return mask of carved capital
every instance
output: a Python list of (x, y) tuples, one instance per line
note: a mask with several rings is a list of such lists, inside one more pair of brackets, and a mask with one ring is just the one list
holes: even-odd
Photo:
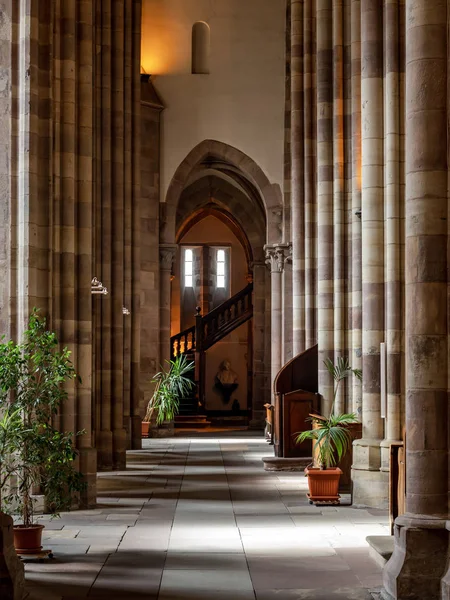
[(279, 244), (267, 245), (264, 247), (266, 255), (266, 264), (269, 268), (271, 273), (281, 273), (284, 271), (284, 267), (287, 261), (290, 260), (292, 253), (292, 249), (291, 244), (282, 243), (284, 244)]
[(160, 265), (160, 269), (164, 271), (172, 271), (174, 260), (176, 255), (177, 247), (176, 245), (160, 245), (159, 250)]

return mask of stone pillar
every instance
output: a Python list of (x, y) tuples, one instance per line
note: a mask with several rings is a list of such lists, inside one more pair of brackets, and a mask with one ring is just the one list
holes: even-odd
[[(345, 354), (345, 337), (346, 279), (345, 250), (345, 207), (344, 196), (345, 192), (344, 171), (344, 59), (343, 55), (344, 47), (344, 30), (343, 0), (333, 0), (333, 141), (333, 256), (333, 296), (334, 318), (334, 361)], [(345, 413), (345, 385), (340, 385), (335, 404), (335, 412), (340, 413)]]
[(448, 560), (448, 533), (445, 527), (448, 514), (448, 288), (447, 280), (448, 260), (448, 180), (447, 139), (447, 87), (448, 55), (447, 32), (447, 1), (407, 0), (406, 7), (406, 295), (406, 514), (396, 520), (394, 553), (383, 572), (383, 599), (409, 600), (449, 598), (448, 573), (440, 585)]
[(363, 402), (362, 409), (363, 439), (354, 442), (353, 484), (353, 500), (354, 504), (388, 508), (388, 474), (380, 472), (381, 462), (380, 444), (384, 436), (380, 408), (380, 343), (384, 341), (384, 199), (383, 147), (384, 143), (383, 116), (383, 0), (361, 0), (362, 66), (361, 94), (362, 106), (362, 292), (363, 312)]
[(283, 335), (282, 346), (282, 359), (283, 365), (293, 357), (293, 309), (292, 302), (293, 298), (292, 293), (292, 262), (288, 261), (285, 265), (283, 276), (282, 290), (283, 294), (283, 312), (282, 321), (283, 325), (282, 330)]
[(318, 288), (317, 303), (319, 362), (319, 390), (324, 399), (321, 412), (326, 415), (330, 412), (333, 396), (333, 380), (323, 363), (326, 358), (334, 359), (334, 295), (333, 262), (333, 103), (332, 20), (332, 0), (317, 0), (317, 176), (318, 228)]
[(293, 301), (293, 352), (294, 356), (305, 350), (305, 225), (304, 164), (304, 126), (303, 93), (303, 18), (304, 0), (291, 0), (291, 187), (291, 221), (292, 243), (292, 279)]
[(282, 278), (286, 260), (290, 253), (290, 244), (265, 245), (266, 257), (266, 263), (270, 269), (271, 277), (271, 388), (273, 396), (273, 384), (276, 377), (282, 366)]
[(160, 320), (160, 364), (165, 366), (165, 360), (170, 360), (171, 306), (171, 285), (173, 264), (177, 253), (177, 246), (173, 245), (161, 245), (159, 246), (160, 252), (160, 304), (159, 308)]
[[(361, 242), (361, 109), (361, 5), (360, 0), (352, 0), (351, 5), (351, 96), (352, 116), (351, 120), (352, 128), (352, 172), (351, 247), (352, 272), (351, 287), (351, 350), (350, 363), (352, 367), (358, 369), (362, 369), (362, 281), (361, 258), (362, 249)], [(356, 413), (360, 420), (362, 416), (362, 386), (358, 378), (352, 377), (352, 411)]]
[(160, 192), (159, 183), (160, 161), (160, 123), (163, 107), (148, 77), (143, 76), (140, 84), (141, 90), (141, 117), (140, 122), (142, 155), (140, 168), (141, 190), (140, 221), (137, 225), (140, 231), (140, 282), (141, 294), (139, 298), (140, 310), (140, 362), (138, 366), (140, 397), (135, 397), (133, 424), (135, 428), (135, 441), (141, 438), (141, 419), (145, 413), (146, 406), (153, 391), (151, 380), (154, 374), (159, 371), (160, 324), (159, 303), (160, 286), (159, 226)]
[(402, 320), (402, 280), (401, 271), (402, 267), (401, 228), (403, 224), (401, 218), (400, 173), (400, 58), (399, 45), (400, 41), (399, 0), (385, 0), (385, 78), (384, 82), (385, 110), (384, 126), (385, 130), (385, 212), (386, 298), (386, 340), (387, 362), (387, 402), (385, 439), (381, 445), (381, 469), (389, 472), (390, 443), (401, 439), (402, 420), (401, 401), (401, 388), (403, 371), (402, 356), (403, 325)]
[(265, 327), (266, 316), (270, 309), (268, 301), (270, 293), (269, 286), (267, 282), (267, 270), (264, 261), (256, 261), (252, 263), (253, 279), (253, 304), (254, 310), (252, 322), (253, 330), (253, 378), (252, 419), (249, 424), (250, 428), (261, 429), (264, 423), (265, 415), (264, 403), (273, 401), (270, 394), (266, 372), (270, 364), (270, 355), (266, 360), (265, 351), (265, 340), (270, 337), (270, 327)]
[(127, 151), (134, 154), (130, 172), (132, 194), (128, 203), (131, 207), (131, 250), (132, 272), (130, 292), (131, 296), (130, 353), (130, 448), (139, 450), (142, 446), (140, 403), (141, 400), (140, 379), (141, 344), (141, 246), (142, 242), (141, 227), (141, 211), (142, 207), (141, 176), (142, 139), (141, 126), (141, 79), (140, 74), (142, 6), (140, 2), (134, 2), (133, 7), (133, 14), (131, 35), (129, 41), (131, 48), (133, 70), (130, 85), (133, 92), (131, 100), (133, 104), (132, 117), (132, 133), (127, 139), (131, 147), (127, 147)]
[(315, 30), (316, 16), (313, 9), (314, 1), (307, 0), (304, 4), (303, 27), (304, 46), (303, 63), (304, 121), (304, 218), (305, 248), (304, 252), (305, 260), (305, 350), (317, 344), (316, 288), (317, 276), (316, 251), (317, 238), (316, 171), (316, 77)]

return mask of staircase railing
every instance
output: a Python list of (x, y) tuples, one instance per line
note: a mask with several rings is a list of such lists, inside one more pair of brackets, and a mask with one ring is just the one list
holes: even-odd
[(253, 316), (253, 307), (252, 298), (253, 284), (248, 284), (245, 288), (223, 303), (211, 311), (202, 318), (202, 337), (203, 341), (202, 346), (203, 350), (206, 350), (222, 339)]
[(182, 353), (197, 352), (206, 350), (222, 339), (253, 316), (253, 304), (252, 300), (253, 284), (249, 283), (246, 287), (229, 299), (222, 303), (203, 317), (200, 313), (200, 309), (197, 310), (196, 321), (195, 325), (171, 337), (171, 357), (173, 358)]
[(173, 359), (180, 354), (195, 354), (195, 380), (197, 384), (197, 392), (198, 396), (196, 404), (204, 407), (205, 385), (205, 351), (250, 319), (253, 315), (253, 304), (252, 300), (253, 284), (249, 283), (246, 287), (229, 299), (224, 302), (204, 316), (201, 315), (200, 308), (197, 308), (196, 320), (195, 325), (171, 337), (171, 358)]
[(195, 352), (196, 342), (196, 327), (195, 325), (171, 337), (171, 357), (172, 359), (178, 355), (190, 352)]

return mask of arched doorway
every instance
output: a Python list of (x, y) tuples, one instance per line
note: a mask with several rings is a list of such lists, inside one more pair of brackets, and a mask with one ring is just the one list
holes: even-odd
[[(201, 307), (201, 315), (209, 315), (225, 306), (228, 301), (247, 288), (252, 279), (253, 253), (245, 233), (230, 213), (217, 208), (211, 201), (203, 208), (197, 210), (182, 224), (177, 233), (177, 250), (171, 294), (171, 335), (175, 335), (180, 331), (185, 331), (194, 326), (196, 321), (196, 306)], [(253, 328), (251, 319), (244, 323), (237, 325), (204, 352), (203, 378), (201, 406), (202, 411), (213, 425), (248, 425), (252, 415), (253, 353)]]
[[(207, 140), (198, 145), (186, 158), (177, 170), (169, 187), (166, 202), (161, 204), (160, 225), (160, 240), (162, 245), (177, 245), (175, 265), (175, 277), (172, 283), (172, 298), (179, 308), (172, 303), (171, 328), (172, 335), (190, 322), (188, 314), (194, 315), (196, 302), (208, 296), (208, 302), (203, 301), (203, 309), (213, 309), (219, 294), (208, 285), (202, 296), (194, 293), (187, 294), (180, 284), (185, 247), (200, 248), (208, 247), (208, 256), (227, 244), (236, 246), (231, 254), (238, 257), (241, 252), (240, 264), (229, 264), (237, 278), (226, 294), (231, 295), (245, 287), (249, 278), (253, 280), (253, 317), (244, 336), (237, 333), (234, 341), (227, 341), (246, 347), (238, 351), (239, 381), (248, 381), (240, 390), (239, 406), (246, 405), (250, 425), (261, 426), (264, 418), (264, 403), (270, 400), (270, 276), (265, 266), (264, 244), (280, 241), (282, 216), (281, 194), (278, 187), (271, 184), (256, 163), (240, 151), (219, 142)], [(219, 367), (233, 346), (211, 353), (205, 376), (205, 383), (212, 407), (219, 411), (218, 401), (211, 388)], [(211, 266), (211, 258), (199, 258), (199, 250), (189, 257), (196, 261), (197, 275), (201, 264), (204, 271), (198, 282), (213, 281), (215, 273)], [(242, 365), (246, 365), (247, 377), (242, 372)]]

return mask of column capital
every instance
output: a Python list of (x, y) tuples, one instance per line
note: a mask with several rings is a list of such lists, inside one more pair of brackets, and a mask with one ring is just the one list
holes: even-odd
[(176, 254), (178, 246), (170, 244), (160, 244), (159, 249), (160, 269), (166, 271), (172, 271), (173, 264)]
[(292, 244), (288, 243), (280, 243), (276, 244), (265, 245), (264, 247), (266, 259), (265, 261), (271, 272), (272, 273), (283, 273), (286, 262), (291, 259), (292, 253)]

